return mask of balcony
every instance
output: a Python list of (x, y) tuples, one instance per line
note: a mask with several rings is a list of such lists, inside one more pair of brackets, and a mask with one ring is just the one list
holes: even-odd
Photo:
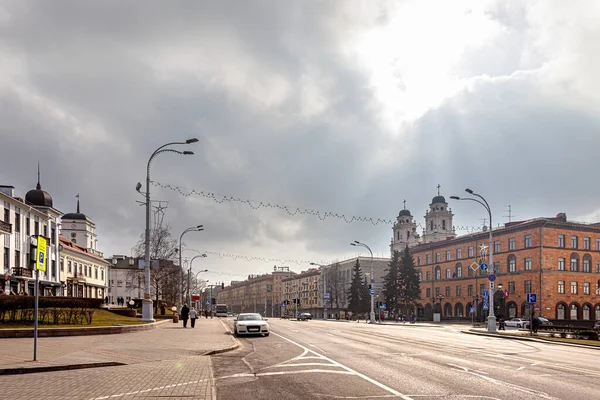
[(8, 223), (4, 221), (0, 220), (0, 234), (6, 234), (10, 235), (12, 232), (12, 224)]
[(32, 270), (30, 270), (26, 268), (18, 267), (13, 267), (12, 272), (13, 276), (20, 277), (26, 277), (31, 278), (33, 277)]

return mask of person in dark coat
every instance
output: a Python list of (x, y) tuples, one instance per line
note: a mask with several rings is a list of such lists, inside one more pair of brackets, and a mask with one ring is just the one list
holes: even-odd
[(189, 309), (187, 305), (188, 304), (184, 304), (181, 310), (181, 318), (183, 322), (183, 327), (186, 328), (189, 317)]

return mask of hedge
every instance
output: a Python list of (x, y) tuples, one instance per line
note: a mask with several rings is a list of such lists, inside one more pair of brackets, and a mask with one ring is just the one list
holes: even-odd
[[(100, 307), (103, 303), (103, 299), (78, 298), (70, 297), (39, 297), (39, 303), (38, 322), (41, 324), (91, 324), (94, 310)], [(33, 323), (35, 302), (35, 297), (31, 296), (24, 296), (4, 295), (0, 297), (0, 323)]]

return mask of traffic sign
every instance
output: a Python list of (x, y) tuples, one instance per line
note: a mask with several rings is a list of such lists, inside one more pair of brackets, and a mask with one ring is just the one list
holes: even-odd
[(210, 300), (206, 300), (205, 303), (206, 305), (210, 305)]
[(495, 274), (492, 274), (488, 275), (488, 278), (490, 282), (494, 282), (496, 280), (496, 276)]
[(470, 268), (474, 271), (476, 271), (479, 267), (479, 265), (475, 262), (473, 262), (470, 266)]
[(487, 299), (489, 295), (489, 291), (486, 289), (485, 288), (482, 292), (482, 294), (485, 300), (486, 299)]
[(487, 270), (488, 268), (487, 262), (486, 264), (485, 262), (480, 264), (480, 268), (483, 270)]
[(475, 307), (471, 307), (469, 311), (470, 314), (475, 314), (476, 312), (476, 311)]
[(485, 311), (487, 311), (489, 308), (487, 303), (484, 303), (482, 309)]
[(371, 279), (370, 281), (372, 284), (375, 283), (374, 279)]
[(285, 300), (283, 303), (282, 301), (281, 307), (286, 307), (286, 305)]
[(369, 290), (370, 295), (374, 295), (374, 290), (372, 289)]
[(536, 303), (537, 301), (537, 295), (534, 293), (528, 293), (526, 294), (527, 298), (526, 299), (528, 303)]
[(387, 307), (387, 306), (384, 302), (383, 304), (383, 309), (386, 309)]
[(329, 300), (330, 298), (329, 294), (325, 294), (324, 297), (325, 300)]

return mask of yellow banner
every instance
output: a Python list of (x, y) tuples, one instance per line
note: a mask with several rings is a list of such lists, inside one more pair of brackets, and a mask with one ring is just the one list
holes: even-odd
[(47, 254), (47, 241), (43, 236), (38, 236), (37, 241), (37, 250), (36, 265), (36, 269), (40, 271), (46, 271), (46, 267), (47, 261), (46, 262)]

